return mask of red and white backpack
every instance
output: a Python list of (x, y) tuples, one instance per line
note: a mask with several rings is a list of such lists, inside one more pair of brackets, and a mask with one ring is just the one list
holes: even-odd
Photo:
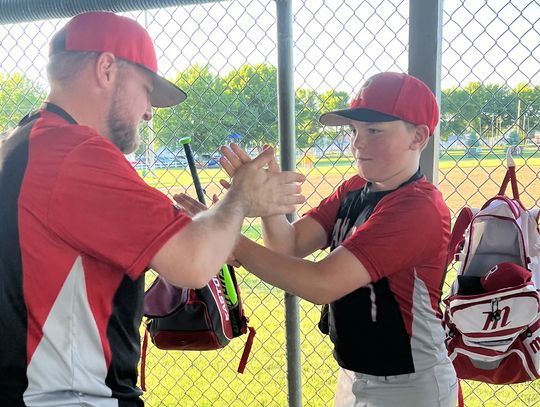
[[(450, 294), (444, 301), (446, 307), (444, 317), (447, 348), (458, 377), (494, 384), (510, 384), (534, 380), (540, 377), (540, 298), (538, 289), (540, 281), (540, 235), (538, 229), (538, 209), (528, 211), (520, 202), (514, 162), (509, 153), (507, 159), (508, 170), (498, 194), (486, 202), (480, 210), (467, 208), (461, 211), (453, 228), (449, 248), (449, 258), (460, 262), (456, 279), (452, 286)], [(506, 196), (505, 191), (510, 181), (514, 198)]]

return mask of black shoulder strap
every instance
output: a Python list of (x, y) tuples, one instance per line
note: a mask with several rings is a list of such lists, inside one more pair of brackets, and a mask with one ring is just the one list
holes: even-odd
[[(49, 102), (44, 102), (41, 107), (41, 109), (51, 112), (58, 115), (71, 124), (78, 124), (73, 117), (63, 109), (57, 105), (53, 103)], [(18, 124), (19, 127), (22, 127), (27, 124), (35, 120), (41, 116), (41, 111), (35, 111), (29, 113), (22, 118)]]
[(42, 106), (42, 109), (56, 114), (65, 119), (68, 123), (76, 125), (77, 123), (75, 119), (68, 113), (63, 109), (57, 105), (50, 102), (44, 102)]

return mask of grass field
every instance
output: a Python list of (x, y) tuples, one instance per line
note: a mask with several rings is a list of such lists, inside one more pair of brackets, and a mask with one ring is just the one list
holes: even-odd
[[(147, 362), (147, 391), (144, 398), (149, 406), (287, 406), (287, 389), (283, 291), (268, 286), (241, 269), (239, 273), (247, 313), (257, 333), (246, 372), (242, 375), (236, 373), (245, 338), (235, 339), (225, 350), (205, 352), (163, 352), (150, 346)], [(304, 301), (300, 301), (303, 402), (305, 406), (332, 406), (337, 366), (331, 354), (330, 341), (316, 329), (319, 313), (318, 308)], [(500, 158), (490, 156), (479, 164), (477, 160), (466, 160), (461, 157), (453, 157), (440, 162), (439, 187), (454, 215), (465, 205), (478, 206), (497, 192), (505, 171)], [(490, 386), (474, 382), (462, 382), (466, 407), (540, 406), (540, 385), (536, 383), (511, 386)], [(333, 191), (342, 180), (353, 175), (355, 171), (349, 160), (325, 160), (311, 168), (298, 167), (309, 177), (303, 187), (303, 192), (308, 198), (308, 203), (298, 210), (302, 213)], [(536, 201), (540, 195), (540, 182), (538, 178), (540, 159), (530, 156), (517, 161), (518, 177), (523, 185), (522, 201), (528, 206), (538, 205)], [(195, 197), (188, 170), (159, 170), (154, 174), (147, 174), (146, 181), (170, 194), (186, 191)], [(200, 170), (201, 181), (208, 196), (221, 191), (218, 180), (227, 176), (218, 169)], [(244, 232), (254, 240), (260, 238), (260, 224), (255, 220), (244, 226)]]

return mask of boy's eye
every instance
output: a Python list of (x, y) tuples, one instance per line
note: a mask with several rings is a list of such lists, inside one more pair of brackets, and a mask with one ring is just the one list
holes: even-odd
[(368, 134), (372, 135), (377, 134), (381, 131), (380, 130), (375, 128), (368, 128), (367, 131), (368, 129)]

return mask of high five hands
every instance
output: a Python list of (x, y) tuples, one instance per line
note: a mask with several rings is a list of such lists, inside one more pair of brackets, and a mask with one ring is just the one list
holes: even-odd
[(230, 148), (223, 146), (220, 150), (223, 155), (219, 161), (223, 168), (232, 179), (231, 183), (221, 179), (220, 184), (231, 192), (238, 190), (248, 201), (249, 210), (246, 216), (251, 217), (292, 213), (296, 210), (296, 206), (305, 202), (305, 198), (301, 193), (301, 184), (306, 180), (304, 175), (291, 171), (280, 171), (275, 158), (274, 149), (268, 146), (253, 160), (237, 144), (231, 143)]
[[(230, 194), (237, 194), (242, 205), (245, 205), (245, 212), (247, 217), (266, 216), (290, 213), (296, 211), (296, 205), (304, 203), (306, 198), (301, 194), (301, 184), (305, 179), (304, 175), (291, 171), (280, 171), (276, 161), (273, 148), (267, 146), (262, 153), (252, 160), (245, 151), (235, 144), (231, 144), (230, 148), (222, 147), (221, 151), (223, 155), (220, 160), (221, 165), (232, 179), (230, 183), (224, 179), (220, 180), (221, 185), (228, 189)], [(184, 194), (179, 194), (174, 196), (175, 201), (179, 204), (192, 216), (205, 209), (203, 205)], [(217, 198), (214, 194), (213, 203), (217, 202)]]

